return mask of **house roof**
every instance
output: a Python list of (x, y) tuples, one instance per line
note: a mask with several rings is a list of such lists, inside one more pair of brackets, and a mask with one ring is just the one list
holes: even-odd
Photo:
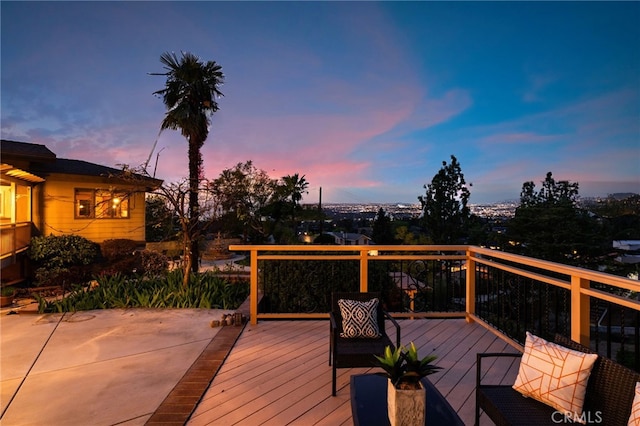
[(613, 243), (613, 247), (619, 249), (619, 250), (632, 251), (636, 251), (640, 250), (640, 240), (614, 240)]
[(56, 160), (56, 155), (43, 145), (5, 140), (0, 140), (0, 155), (2, 160), (0, 163), (0, 171), (3, 175), (34, 183), (39, 183), (45, 181), (41, 177), (34, 174), (29, 171), (29, 165), (36, 162), (42, 163), (45, 162), (52, 162)]
[(145, 186), (153, 188), (160, 186), (163, 180), (152, 178), (137, 174), (126, 176), (123, 170), (101, 165), (80, 160), (58, 158), (54, 163), (38, 164), (34, 166), (33, 172), (39, 175), (46, 176), (53, 174), (59, 174), (96, 177), (119, 179), (127, 183), (138, 183)]
[(50, 173), (71, 174), (93, 176), (102, 176), (119, 175), (123, 172), (121, 170), (80, 160), (58, 158), (55, 163), (39, 165), (33, 171)]
[[(123, 170), (84, 161), (80, 160), (57, 158), (55, 154), (44, 145), (4, 140), (1, 140), (1, 149), (3, 168), (4, 171), (5, 162), (10, 163), (14, 161), (26, 162), (29, 166), (21, 165), (21, 169), (26, 170), (31, 176), (36, 175), (42, 177), (46, 177), (52, 174), (59, 174), (111, 178), (123, 178)], [(153, 188), (160, 186), (162, 184), (162, 180), (134, 174), (134, 180), (145, 186)], [(13, 168), (13, 164), (7, 164), (6, 170)], [(10, 157), (5, 159), (5, 156)]]
[(3, 158), (8, 157), (18, 157), (32, 161), (56, 161), (56, 155), (45, 146), (40, 144), (36, 144), (21, 142), (6, 140), (0, 140), (0, 154)]
[(342, 239), (351, 241), (355, 241), (361, 238), (364, 238), (369, 240), (372, 239), (363, 234), (356, 233), (334, 232), (326, 232), (326, 234), (328, 234), (337, 238), (341, 238)]

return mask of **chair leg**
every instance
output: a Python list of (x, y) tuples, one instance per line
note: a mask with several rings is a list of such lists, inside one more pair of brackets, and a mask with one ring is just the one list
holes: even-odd
[(333, 333), (332, 335), (333, 331), (330, 323), (330, 330), (329, 337), (330, 335), (329, 353), (329, 366), (331, 366), (332, 362), (333, 340), (333, 337), (332, 339)]
[(336, 397), (336, 369), (335, 365), (333, 365), (332, 370), (332, 396)]

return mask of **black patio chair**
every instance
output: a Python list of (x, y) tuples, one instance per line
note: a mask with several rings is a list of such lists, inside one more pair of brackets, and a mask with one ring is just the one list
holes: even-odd
[[(330, 344), (329, 363), (332, 367), (332, 396), (336, 396), (336, 368), (375, 367), (375, 359), (373, 355), (382, 355), (386, 346), (390, 346), (394, 349), (400, 346), (400, 326), (389, 314), (382, 309), (382, 303), (379, 293), (340, 293), (332, 293), (332, 302), (330, 316)], [(341, 299), (352, 300), (360, 302), (367, 302), (376, 297), (379, 301), (376, 316), (380, 337), (376, 338), (348, 337), (342, 337), (343, 327), (343, 319), (338, 302)], [(396, 330), (395, 345), (385, 331), (385, 319), (389, 319), (393, 324)]]

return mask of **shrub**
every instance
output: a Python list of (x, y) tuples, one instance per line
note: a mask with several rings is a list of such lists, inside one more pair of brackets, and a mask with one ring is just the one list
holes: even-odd
[(134, 255), (135, 252), (138, 245), (135, 241), (128, 239), (113, 239), (109, 240), (105, 240), (101, 245), (102, 256), (111, 263), (117, 262), (117, 261), (129, 258)]
[(88, 266), (98, 258), (99, 248), (97, 244), (85, 238), (75, 235), (54, 236), (32, 237), (27, 255), (35, 264), (35, 281), (41, 285), (56, 285), (75, 284), (87, 281), (90, 277), (91, 272)]
[(4, 297), (9, 297), (15, 295), (16, 291), (16, 288), (11, 286), (7, 287), (2, 287), (0, 291), (0, 295)]
[(51, 235), (31, 238), (28, 254), (31, 259), (41, 266), (47, 268), (64, 268), (75, 265), (88, 265), (95, 261), (99, 254), (99, 250), (97, 244), (85, 238), (75, 235), (69, 235), (55, 236)]
[(168, 257), (160, 253), (149, 250), (143, 250), (138, 253), (140, 257), (140, 263), (143, 274), (147, 276), (155, 276), (163, 274), (168, 270), (169, 262)]
[(40, 267), (35, 270), (35, 280), (39, 285), (46, 286), (60, 286), (64, 287), (71, 286), (76, 284), (88, 282), (92, 276), (92, 272), (90, 266), (72, 266), (68, 268), (52, 268)]
[(140, 268), (139, 256), (131, 255), (130, 257), (109, 262), (105, 265), (99, 265), (96, 274), (100, 276), (110, 276), (118, 274), (126, 276), (130, 276), (134, 275), (138, 273)]
[(111, 239), (104, 241), (101, 245), (102, 254), (107, 263), (98, 273), (101, 276), (111, 276), (117, 274), (121, 274), (126, 276), (130, 276), (145, 273), (137, 243), (133, 240), (127, 239)]

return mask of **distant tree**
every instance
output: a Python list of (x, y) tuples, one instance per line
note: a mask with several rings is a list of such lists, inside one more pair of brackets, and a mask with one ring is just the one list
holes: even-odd
[(466, 234), (470, 211), (467, 205), (470, 195), (460, 165), (455, 156), (451, 155), (451, 163), (442, 162), (442, 168), (433, 178), (431, 183), (424, 186), (427, 194), (417, 197), (421, 203), (423, 212), (423, 223), (434, 244), (450, 244), (459, 242)]
[(523, 183), (520, 204), (516, 209), (514, 217), (507, 223), (507, 236), (512, 245), (504, 247), (506, 250), (533, 257), (569, 264), (587, 266), (589, 260), (601, 252), (600, 227), (587, 211), (578, 207), (579, 184), (566, 181), (555, 181), (550, 171), (543, 182), (540, 190), (536, 193), (535, 184), (531, 181)]
[(640, 240), (640, 195), (636, 194), (627, 194), (623, 197), (617, 197), (611, 196), (588, 204), (588, 208), (592, 211), (605, 222), (607, 231), (607, 236), (609, 240)]
[(319, 235), (314, 239), (314, 244), (327, 245), (335, 245), (337, 244), (334, 237), (328, 234), (324, 233), (323, 233)]
[(290, 202), (292, 225), (295, 231), (295, 217), (296, 211), (303, 196), (303, 194), (307, 193), (308, 183), (306, 180), (304, 174), (301, 178), (298, 173), (282, 177), (280, 187), (280, 191), (283, 196), (284, 200)]
[(165, 117), (161, 124), (161, 129), (179, 130), (188, 142), (189, 174), (189, 211), (187, 217), (190, 223), (186, 228), (190, 232), (185, 238), (189, 247), (185, 247), (184, 281), (185, 287), (189, 280), (189, 271), (197, 272), (199, 255), (198, 240), (200, 213), (198, 196), (200, 183), (202, 176), (202, 160), (201, 149), (208, 136), (211, 115), (218, 110), (217, 99), (223, 95), (219, 88), (223, 83), (224, 77), (220, 66), (214, 61), (203, 62), (196, 56), (188, 52), (183, 52), (180, 58), (174, 53), (164, 52), (160, 58), (166, 72), (151, 75), (161, 75), (166, 77), (166, 83), (164, 88), (153, 93), (162, 98), (167, 110)]
[(239, 224), (246, 240), (249, 236), (259, 239), (264, 239), (266, 233), (261, 220), (263, 211), (272, 201), (276, 186), (276, 181), (270, 178), (264, 170), (257, 169), (250, 160), (244, 163), (239, 163), (233, 168), (223, 170), (218, 178), (209, 184), (209, 189), (212, 193), (219, 210), (219, 214), (226, 217), (230, 221), (229, 226), (234, 227), (233, 222)]
[(409, 231), (408, 227), (404, 225), (398, 226), (395, 230), (395, 235), (394, 239), (401, 244), (406, 245), (412, 245), (417, 244), (417, 240), (415, 234)]
[(621, 197), (618, 197), (611, 195), (604, 199), (597, 201), (594, 207), (595, 211), (600, 215), (606, 217), (613, 217), (631, 215), (640, 215), (640, 195), (631, 193), (632, 194), (625, 194)]
[(578, 200), (579, 190), (579, 184), (576, 182), (570, 182), (566, 180), (556, 181), (553, 177), (551, 172), (548, 172), (542, 184), (540, 191), (536, 193), (535, 188), (535, 183), (532, 181), (524, 182), (523, 185), (520, 198), (520, 205), (524, 207), (535, 206), (546, 206), (567, 205), (576, 206)]
[(492, 236), (491, 226), (488, 220), (472, 213), (469, 218), (468, 227), (468, 238), (467, 243), (475, 245), (488, 245), (489, 241)]
[(391, 222), (391, 218), (387, 215), (383, 208), (379, 208), (377, 214), (373, 223), (373, 228), (372, 237), (373, 241), (377, 244), (383, 245), (390, 244), (395, 244), (395, 240), (392, 226)]

